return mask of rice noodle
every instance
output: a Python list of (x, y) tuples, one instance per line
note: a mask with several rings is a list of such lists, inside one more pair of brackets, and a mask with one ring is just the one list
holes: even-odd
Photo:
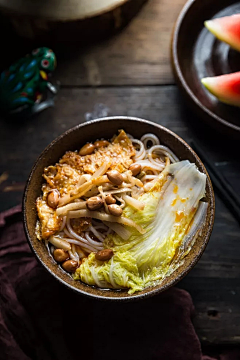
[(78, 240), (77, 240), (73, 238), (60, 238), (63, 240), (69, 243), (69, 244), (73, 244), (81, 246), (83, 243)]
[(94, 240), (90, 237), (89, 232), (85, 232), (85, 236), (89, 244), (98, 250), (104, 249), (103, 248), (103, 247), (102, 243), (98, 242)]
[(73, 229), (70, 223), (70, 219), (68, 217), (67, 222), (67, 224), (66, 224), (68, 232), (70, 233), (73, 238), (75, 238), (80, 241), (84, 243), (87, 243), (86, 239), (85, 239), (81, 236), (76, 233)]
[(144, 145), (147, 150), (147, 145), (150, 140), (152, 144), (151, 146), (158, 145), (160, 145), (160, 142), (157, 136), (153, 134), (149, 133), (148, 133), (144, 135), (143, 135), (140, 140), (141, 140), (141, 141)]
[[(65, 226), (64, 231), (64, 233), (70, 238), (72, 238), (72, 236), (69, 232)], [(59, 233), (59, 235), (60, 235), (60, 234)]]
[(104, 237), (96, 230), (97, 229), (92, 226), (89, 226), (89, 231), (91, 231), (102, 243), (104, 241)]
[(164, 169), (165, 165), (164, 163), (162, 164), (158, 163), (160, 164), (154, 164), (147, 159), (143, 159), (145, 160), (140, 160), (136, 161), (136, 164), (138, 164), (142, 166), (142, 169), (153, 170), (162, 171)]
[[(78, 240), (80, 243), (77, 244), (80, 245), (84, 245), (87, 249), (90, 245), (91, 248), (98, 248), (99, 243), (95, 242), (93, 244), (93, 241), (89, 242), (89, 240), (77, 234), (72, 228), (70, 223), (70, 219), (68, 217), (67, 222), (67, 228), (72, 237)], [(94, 244), (95, 243), (97, 244)]]
[(162, 145), (157, 145), (153, 146), (149, 149), (148, 156), (152, 157), (152, 154), (155, 153), (162, 154), (166, 155), (170, 159), (172, 163), (178, 162), (179, 160), (175, 154), (167, 147)]
[(69, 238), (64, 238), (65, 241), (68, 242), (69, 246), (70, 244), (74, 244), (77, 245), (83, 248), (85, 248), (91, 251), (98, 251), (100, 248), (101, 251), (100, 246), (98, 250), (96, 250), (96, 247), (91, 245), (86, 239), (86, 243), (82, 243), (82, 242), (75, 239)]
[(158, 158), (154, 159), (156, 158), (153, 158), (153, 153), (149, 152), (148, 153), (148, 159), (152, 164), (157, 166), (161, 165), (164, 166), (165, 162)]
[(144, 159), (146, 155), (146, 151), (144, 145), (141, 140), (135, 139), (131, 139), (131, 140), (133, 144), (135, 143), (139, 145), (140, 146), (140, 150), (136, 150), (136, 155), (132, 158), (136, 161), (139, 160)]

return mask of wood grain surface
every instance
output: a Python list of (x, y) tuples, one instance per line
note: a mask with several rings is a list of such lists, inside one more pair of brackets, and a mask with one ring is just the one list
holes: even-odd
[(56, 77), (60, 78), (61, 82), (63, 86), (84, 86), (88, 85), (92, 86), (115, 85), (142, 85), (173, 84), (173, 77), (170, 62), (170, 42), (173, 24), (175, 21), (180, 10), (185, 2), (185, 0), (149, 0), (143, 7), (138, 14), (124, 30), (113, 37), (91, 46), (69, 49), (69, 48), (59, 54), (61, 60), (56, 73)]
[[(4, 173), (7, 177), (0, 186), (1, 192), (1, 211), (20, 202), (26, 179), (32, 165), (39, 154), (54, 138), (69, 128), (86, 120), (84, 116), (87, 112), (91, 112), (97, 103), (104, 103), (109, 109), (109, 115), (126, 115), (146, 118), (169, 128), (188, 141), (195, 138), (201, 141), (203, 149), (214, 161), (220, 162), (234, 187), (240, 178), (240, 171), (237, 157), (231, 156), (235, 144), (228, 143), (225, 139), (225, 144), (229, 147), (228, 151), (222, 145), (224, 139), (209, 131), (207, 127), (196, 125), (197, 118), (185, 108), (175, 86), (165, 86), (163, 87), (132, 87), (89, 89), (61, 89), (55, 108), (51, 109), (29, 122), (18, 124), (6, 123), (0, 134), (1, 151), (5, 154), (1, 162), (0, 173)], [(189, 291), (193, 298), (196, 309), (195, 327), (203, 343), (220, 344), (239, 343), (240, 325), (240, 241), (239, 225), (217, 195), (216, 200), (216, 216), (214, 230), (209, 244), (201, 260), (190, 274), (178, 285)], [(215, 136), (214, 142), (209, 141)]]
[[(76, 45), (75, 52), (59, 52), (58, 69), (54, 77), (61, 81), (62, 86), (56, 101), (56, 106), (48, 110), (29, 121), (13, 123), (0, 119), (0, 148), (1, 152), (0, 169), (0, 211), (20, 203), (27, 177), (34, 162), (43, 149), (57, 136), (74, 125), (85, 121), (85, 113), (93, 111), (95, 105), (102, 103), (109, 108), (109, 115), (125, 115), (141, 117), (163, 125), (174, 131), (188, 142), (192, 140), (198, 140), (207, 156), (215, 162), (227, 181), (239, 192), (240, 168), (237, 149), (239, 144), (211, 130), (186, 108), (177, 88), (174, 84), (170, 64), (170, 41), (173, 24), (185, 0), (150, 0), (126, 28), (112, 38), (80, 49)], [(208, 246), (201, 260), (185, 279), (180, 282), (178, 286), (187, 290), (193, 298), (196, 310), (194, 323), (203, 345), (225, 345), (240, 344), (240, 238), (239, 225), (222, 201), (220, 195), (216, 193), (216, 214), (214, 230)]]

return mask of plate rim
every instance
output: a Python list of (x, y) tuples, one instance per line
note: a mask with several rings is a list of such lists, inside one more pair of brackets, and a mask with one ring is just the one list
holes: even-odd
[[(211, 126), (212, 125), (210, 122), (213, 118), (215, 125), (215, 127), (221, 125), (222, 130), (228, 130), (232, 135), (240, 137), (240, 126), (231, 123), (226, 120), (222, 117), (213, 112), (206, 107), (195, 95), (189, 86), (182, 72), (179, 60), (177, 48), (179, 39), (179, 35), (181, 27), (187, 15), (190, 10), (199, 0), (188, 0), (181, 10), (175, 23), (172, 34), (171, 45), (171, 58), (172, 66), (175, 78), (178, 85), (180, 89), (184, 91), (185, 95), (191, 103), (192, 106), (200, 110), (202, 114), (198, 116)], [(207, 116), (209, 121), (205, 121)]]

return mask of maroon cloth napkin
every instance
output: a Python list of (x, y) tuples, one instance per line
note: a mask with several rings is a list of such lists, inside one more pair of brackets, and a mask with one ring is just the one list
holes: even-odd
[[(8, 360), (73, 360), (85, 357), (90, 360), (100, 359), (111, 360), (211, 360), (209, 357), (202, 357), (200, 343), (193, 326), (191, 319), (195, 310), (190, 296), (187, 292), (177, 288), (173, 288), (157, 296), (137, 302), (123, 303), (106, 302), (92, 299), (74, 293), (59, 283), (37, 262), (28, 245), (24, 234), (21, 216), (21, 207), (19, 206), (0, 214), (0, 359)], [(222, 357), (221, 360), (234, 360), (238, 358)]]

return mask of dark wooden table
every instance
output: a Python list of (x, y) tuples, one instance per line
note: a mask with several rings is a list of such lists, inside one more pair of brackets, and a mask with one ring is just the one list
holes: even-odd
[[(109, 115), (128, 115), (148, 119), (171, 129), (187, 141), (198, 139), (206, 155), (217, 164), (218, 168), (239, 194), (240, 168), (238, 155), (239, 151), (238, 143), (219, 134), (203, 124), (196, 116), (187, 109), (174, 82), (170, 62), (170, 39), (174, 22), (185, 0), (150, 0), (128, 26), (119, 33), (106, 40), (87, 46), (75, 46), (75, 50), (63, 51), (58, 58), (58, 66), (55, 76), (62, 84), (55, 106), (29, 121), (16, 123), (0, 120), (0, 148), (1, 152), (0, 173), (0, 210), (4, 210), (21, 202), (24, 186), (32, 165), (42, 150), (57, 136), (74, 125), (85, 121), (85, 113), (93, 111), (95, 104), (105, 104), (109, 109)], [(191, 294), (196, 308), (195, 327), (203, 345), (240, 345), (240, 239), (239, 224), (216, 193), (216, 212), (215, 225), (210, 242), (202, 258), (188, 276), (177, 285), (187, 290)]]

